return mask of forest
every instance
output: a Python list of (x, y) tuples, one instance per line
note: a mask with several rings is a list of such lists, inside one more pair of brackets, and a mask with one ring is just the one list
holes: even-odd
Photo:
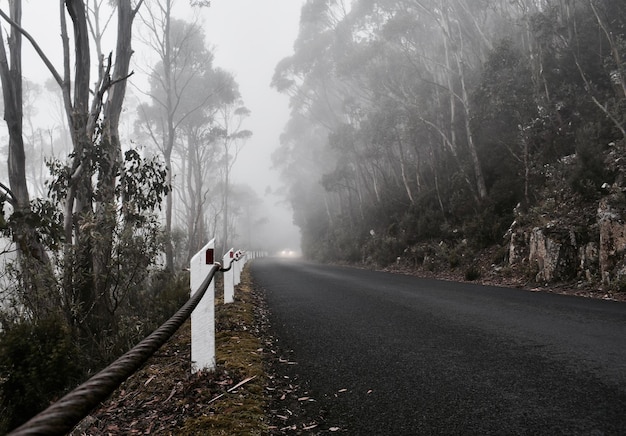
[(281, 138), (281, 147), (273, 157), (286, 182), (297, 225), (302, 229), (302, 250), (308, 258), (324, 261), (435, 271), (461, 269), (468, 280), (486, 274), (484, 264), (504, 274), (521, 274), (534, 281), (575, 280), (621, 290), (624, 276), (623, 169), (626, 128), (626, 4), (619, 0), (371, 0), (339, 1), (313, 0), (305, 3), (293, 54), (277, 65), (271, 86), (290, 97), (291, 117)]
[[(300, 231), (302, 254), (310, 260), (432, 272), (459, 271), (469, 281), (489, 274), (522, 275), (528, 283), (564, 282), (626, 292), (626, 5), (623, 0), (305, 0), (302, 6), (299, 33), (291, 55), (278, 62), (270, 87), (289, 97), (291, 114), (273, 156)], [(249, 115), (234, 75), (216, 65), (201, 23), (176, 18), (174, 0), (62, 0), (50, 20), (50, 37), (58, 43), (54, 56), (22, 21), (38, 11), (20, 0), (0, 1), (0, 77), (5, 125), (1, 150), (8, 163), (0, 171), (0, 400), (0, 434), (12, 429), (144, 338), (188, 298), (188, 259), (215, 234), (221, 252), (246, 231), (259, 201), (251, 187), (233, 183), (230, 174), (241, 148), (252, 134), (243, 124)], [(22, 64), (26, 47), (35, 52), (48, 81), (32, 81)], [(179, 1), (196, 12), (211, 5), (209, 1)], [(41, 104), (51, 121), (41, 125)]]

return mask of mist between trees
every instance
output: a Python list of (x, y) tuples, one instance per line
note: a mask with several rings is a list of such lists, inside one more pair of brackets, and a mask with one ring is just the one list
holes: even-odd
[[(3, 236), (0, 318), (0, 433), (17, 426), (61, 394), (127, 350), (170, 316), (188, 297), (188, 279), (183, 270), (192, 255), (215, 235), (222, 250), (243, 236), (259, 201), (251, 187), (233, 185), (229, 174), (242, 146), (252, 133), (241, 126), (250, 114), (243, 102), (233, 75), (214, 65), (214, 58), (200, 21), (187, 21), (174, 16), (174, 0), (63, 1), (55, 17), (46, 17), (44, 24), (51, 38), (57, 38), (61, 59), (44, 49), (49, 41), (36, 40), (32, 30), (22, 26), (22, 17), (42, 17), (36, 6), (14, 0), (0, 4), (3, 40), (0, 46), (0, 63), (8, 162), (0, 189), (4, 213), (0, 225)], [(49, 80), (39, 84), (27, 78), (45, 69)], [(210, 2), (183, 2), (183, 10), (208, 7)], [(23, 61), (24, 46), (37, 53), (36, 63)], [(142, 62), (132, 63), (139, 51)]]
[(292, 115), (275, 158), (288, 185), (297, 223), (302, 230), (304, 254), (318, 260), (361, 262), (385, 266), (400, 259), (421, 262), (419, 243), (461, 240), (470, 251), (498, 244), (514, 219), (514, 210), (531, 211), (546, 186), (546, 168), (568, 155), (577, 154), (575, 170), (564, 177), (567, 185), (584, 197), (598, 197), (602, 182), (611, 183), (616, 175), (603, 168), (602, 153), (610, 142), (625, 140), (626, 68), (626, 4), (619, 0), (359, 0), (349, 1), (308, 1), (304, 7), (294, 54), (278, 63), (272, 85), (291, 97)]

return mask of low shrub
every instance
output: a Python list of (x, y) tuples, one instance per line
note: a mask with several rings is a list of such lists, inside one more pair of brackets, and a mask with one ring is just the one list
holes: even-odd
[(479, 267), (475, 265), (471, 265), (465, 270), (465, 274), (464, 276), (465, 280), (469, 281), (473, 281), (478, 280), (481, 276), (482, 275)]
[(72, 334), (60, 317), (52, 317), (35, 322), (23, 321), (10, 326), (0, 334), (0, 417), (0, 435), (20, 425), (42, 410), (71, 387), (79, 382), (83, 374), (80, 363), (77, 358), (80, 354), (75, 345)]

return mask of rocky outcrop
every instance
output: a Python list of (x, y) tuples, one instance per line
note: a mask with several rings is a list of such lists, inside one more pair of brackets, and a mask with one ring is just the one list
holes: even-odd
[[(594, 203), (583, 202), (562, 185), (552, 186), (543, 203), (536, 207), (533, 215), (522, 216), (516, 209), (516, 219), (505, 236), (508, 244), (508, 263), (513, 265), (528, 263), (536, 281), (545, 283), (567, 281), (574, 279), (622, 289), (626, 286), (626, 147), (611, 143), (605, 164), (610, 173), (615, 174), (615, 179), (610, 183), (604, 183), (602, 198)], [(559, 173), (566, 173), (569, 162), (563, 161)], [(557, 180), (564, 177), (553, 177)], [(523, 221), (526, 225), (518, 225)]]
[[(519, 230), (511, 234), (508, 251), (508, 265), (518, 265), (528, 262), (537, 282), (546, 283), (571, 280), (577, 278), (591, 283), (600, 277), (600, 252), (598, 242), (577, 242), (582, 238), (576, 236), (576, 232), (571, 229), (559, 229), (552, 226), (545, 227), (536, 227), (526, 232)], [(611, 269), (607, 258), (605, 270), (610, 278)]]
[(580, 247), (578, 253), (579, 264), (578, 269), (578, 277), (585, 280), (587, 282), (592, 282), (598, 278), (599, 272), (599, 257), (598, 242), (588, 242), (588, 243)]
[(599, 267), (603, 284), (610, 285), (617, 281), (623, 280), (626, 275), (626, 225), (624, 219), (626, 215), (624, 208), (625, 203), (623, 194), (619, 192), (610, 195), (600, 201), (598, 209), (598, 223), (600, 236), (598, 253)]
[(571, 230), (547, 226), (543, 228), (537, 227), (531, 230), (529, 241), (529, 263), (537, 269), (536, 281), (542, 282), (566, 281), (576, 277), (577, 256), (578, 252), (575, 233)]
[(520, 228), (513, 228), (505, 237), (509, 239), (507, 256), (509, 264), (512, 265), (520, 264), (526, 261), (529, 257), (529, 234)]

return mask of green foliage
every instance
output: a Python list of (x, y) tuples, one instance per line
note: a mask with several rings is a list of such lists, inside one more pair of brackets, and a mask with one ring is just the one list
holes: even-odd
[(479, 121), (489, 125), (489, 132), (497, 136), (491, 142), (500, 143), (503, 135), (508, 135), (511, 141), (518, 133), (517, 125), (526, 123), (536, 115), (537, 110), (533, 93), (532, 74), (529, 68), (528, 60), (517, 46), (509, 39), (504, 39), (493, 49), (484, 65), (479, 84), (475, 90), (473, 100), (475, 117), (474, 122)]
[(148, 307), (149, 319), (154, 320), (153, 322), (159, 325), (174, 314), (189, 298), (189, 274), (181, 274), (173, 276), (165, 272), (159, 272), (152, 276), (147, 292), (151, 297), (142, 303), (148, 303)]
[[(60, 245), (64, 238), (61, 215), (58, 206), (48, 199), (36, 199), (31, 202), (30, 211), (27, 222), (30, 228), (34, 229), (40, 240), (45, 246), (51, 250), (55, 251), (60, 249)], [(10, 219), (14, 219), (13, 214)]]
[(397, 237), (386, 235), (380, 237), (374, 236), (368, 239), (362, 247), (363, 253), (362, 258), (368, 262), (377, 266), (384, 267), (394, 264), (403, 253), (406, 246), (402, 240)]
[(603, 183), (614, 178), (609, 174), (605, 165), (603, 155), (604, 149), (592, 128), (581, 129), (577, 137), (575, 166), (572, 171), (568, 174), (567, 179), (573, 190), (578, 193), (589, 199), (597, 198), (600, 193), (600, 189)]
[(486, 204), (483, 208), (475, 214), (465, 219), (463, 223), (463, 232), (475, 248), (481, 249), (501, 242), (503, 236), (513, 220), (512, 208), (510, 212), (501, 214), (496, 212), (493, 205)]
[(466, 270), (464, 276), (465, 280), (469, 281), (473, 281), (478, 280), (481, 276), (482, 275), (479, 267), (475, 265), (470, 265)]
[[(163, 236), (159, 219), (154, 213), (169, 190), (163, 165), (154, 159), (144, 160), (136, 150), (129, 150), (118, 173), (114, 204), (106, 204), (100, 191), (94, 191), (94, 204), (101, 200), (100, 209), (89, 210), (78, 217), (80, 228), (79, 237), (73, 241), (65, 241), (62, 206), (69, 190), (69, 166), (58, 161), (48, 162), (54, 178), (48, 183), (49, 199), (34, 201), (29, 212), (14, 212), (5, 222), (4, 234), (10, 234), (12, 222), (29, 227), (43, 244), (55, 266), (49, 270), (24, 258), (19, 267), (6, 269), (6, 279), (14, 284), (3, 292), (2, 334), (0, 360), (2, 371), (2, 407), (6, 413), (5, 426), (13, 425), (44, 405), (80, 378), (80, 367), (100, 368), (116, 358), (152, 331), (181, 304), (181, 284), (175, 276), (170, 276), (168, 281), (154, 278), (158, 270), (158, 260), (163, 247)], [(94, 147), (87, 158), (93, 170), (104, 171), (105, 161), (98, 147)], [(106, 255), (106, 269), (94, 278), (93, 260)], [(101, 291), (95, 294), (92, 289), (97, 281)]]
[[(53, 200), (40, 198), (31, 201), (29, 207), (18, 209), (12, 208), (12, 213), (6, 216), (0, 213), (0, 235), (13, 240), (19, 244), (20, 249), (31, 248), (36, 244), (24, 243), (27, 238), (42, 244), (43, 248), (53, 252), (59, 249), (64, 237), (61, 222), (61, 216), (58, 205)], [(19, 261), (25, 263), (26, 273), (43, 273), (36, 270), (32, 271), (28, 270), (29, 262), (39, 263), (39, 268), (46, 265), (41, 260), (42, 253), (27, 252)], [(0, 198), (0, 211), (4, 211), (5, 198)]]
[(51, 317), (34, 323), (24, 320), (9, 326), (0, 334), (0, 417), (0, 433), (3, 433), (21, 424), (40, 411), (66, 391), (68, 387), (76, 383), (81, 377), (80, 353), (74, 343), (70, 331), (59, 317)]
[(613, 292), (620, 293), (626, 293), (626, 276), (621, 275), (611, 282), (610, 287), (610, 288)]
[(142, 158), (138, 152), (134, 149), (130, 149), (124, 153), (124, 165), (120, 180), (118, 187), (118, 197), (123, 200), (124, 210), (124, 215), (126, 219), (138, 220), (142, 222), (146, 219), (145, 212), (150, 213), (160, 206), (163, 199), (172, 189), (166, 183), (167, 171), (165, 165), (155, 158), (147, 160)]
[(5, 316), (0, 337), (0, 435), (22, 423), (84, 379), (88, 370), (95, 370), (118, 357), (144, 338), (176, 312), (189, 299), (188, 275), (182, 274), (174, 276), (162, 272), (152, 274), (142, 281), (143, 288), (129, 287), (133, 292), (126, 296), (126, 302), (117, 309), (111, 330), (101, 331), (94, 337), (100, 355), (98, 359), (85, 354), (85, 348), (81, 348), (76, 333), (69, 329), (60, 314), (37, 320), (23, 319), (11, 322)]
[(455, 247), (450, 250), (448, 254), (448, 263), (450, 268), (453, 269), (459, 267), (462, 263), (462, 262), (464, 255), (461, 250)]
[(124, 297), (128, 300), (115, 313), (115, 329), (107, 339), (109, 343), (107, 353), (110, 362), (131, 348), (157, 328), (177, 311), (189, 298), (189, 279), (188, 274), (171, 275), (163, 271), (153, 271), (151, 275), (143, 277), (140, 284), (129, 284), (127, 289), (132, 290)]
[(46, 159), (46, 165), (53, 179), (45, 181), (45, 185), (48, 190), (48, 197), (60, 207), (61, 201), (66, 198), (67, 190), (71, 177), (71, 168), (67, 162), (62, 162), (61, 160), (53, 158), (54, 159)]
[(423, 207), (412, 219), (412, 223), (407, 224), (414, 224), (413, 234), (416, 239), (421, 240), (427, 240), (437, 238), (442, 235), (442, 224), (446, 222), (440, 210)]

